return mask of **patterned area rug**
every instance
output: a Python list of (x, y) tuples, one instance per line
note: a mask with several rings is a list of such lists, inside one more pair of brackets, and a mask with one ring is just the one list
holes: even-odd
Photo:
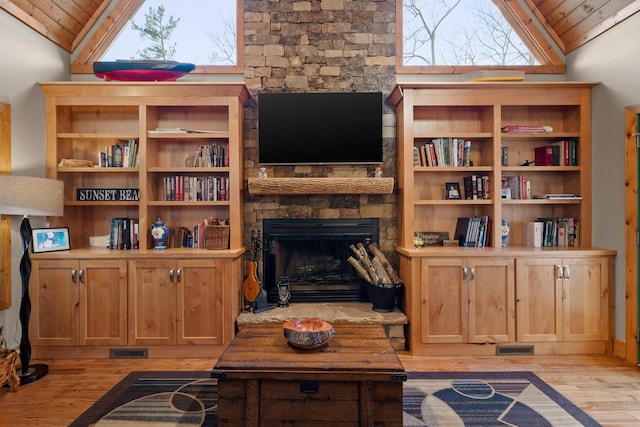
[[(428, 373), (408, 373), (408, 380), (404, 385), (403, 404), (404, 408), (403, 423), (405, 427), (432, 426), (454, 427), (459, 426), (488, 427), (518, 426), (522, 427), (567, 426), (601, 426), (595, 420), (531, 372), (432, 372)], [(70, 425), (70, 427), (91, 426), (127, 426), (158, 425), (217, 426), (217, 381), (210, 378), (210, 372), (132, 372)]]

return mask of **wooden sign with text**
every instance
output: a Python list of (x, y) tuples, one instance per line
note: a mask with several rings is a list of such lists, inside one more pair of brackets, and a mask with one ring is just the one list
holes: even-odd
[(135, 188), (131, 189), (127, 188), (114, 189), (92, 188), (77, 188), (76, 199), (78, 201), (139, 201), (139, 196), (140, 194), (139, 189)]

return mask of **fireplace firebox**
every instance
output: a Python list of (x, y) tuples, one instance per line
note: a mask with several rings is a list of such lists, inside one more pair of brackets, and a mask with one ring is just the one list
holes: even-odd
[(353, 254), (349, 246), (361, 243), (378, 242), (379, 234), (379, 225), (377, 217), (365, 219), (263, 219), (263, 272), (262, 277), (269, 303), (278, 302), (277, 282), (283, 278), (288, 282), (291, 296), (290, 303), (316, 302), (365, 302), (369, 301), (363, 286), (354, 269), (346, 260)]

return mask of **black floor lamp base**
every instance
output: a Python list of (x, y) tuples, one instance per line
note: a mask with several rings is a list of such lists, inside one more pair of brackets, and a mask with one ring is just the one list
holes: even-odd
[(16, 371), (20, 379), (20, 384), (22, 385), (31, 383), (36, 381), (47, 375), (48, 371), (48, 365), (42, 364), (31, 364), (24, 374), (22, 368), (20, 368)]

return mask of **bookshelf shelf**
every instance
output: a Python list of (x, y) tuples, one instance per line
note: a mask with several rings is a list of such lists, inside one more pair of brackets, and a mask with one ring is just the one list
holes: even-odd
[[(516, 84), (482, 83), (454, 85), (433, 83), (398, 85), (390, 97), (399, 110), (399, 129), (403, 129), (398, 138), (400, 182), (399, 196), (399, 247), (413, 247), (413, 232), (423, 230), (443, 230), (453, 234), (457, 217), (486, 215), (496, 225), (504, 218), (511, 224), (510, 245), (522, 245), (522, 225), (541, 217), (571, 217), (580, 223), (581, 236), (580, 245), (588, 248), (591, 244), (591, 201), (589, 195), (591, 191), (589, 99), (591, 87), (595, 84), (590, 82), (561, 84), (523, 83)], [(473, 166), (416, 166), (415, 150), (443, 138), (451, 138), (447, 143), (451, 146), (454, 137), (470, 141), (470, 156)], [(575, 140), (578, 166), (522, 166), (525, 162), (535, 160), (535, 147), (556, 144), (568, 139)], [(511, 175), (520, 177), (524, 181), (530, 181), (531, 194), (560, 193), (572, 193), (586, 196), (580, 200), (506, 200), (501, 197), (502, 177)], [(491, 191), (484, 200), (444, 200), (443, 189), (445, 183), (458, 182), (464, 195), (463, 178), (468, 175), (483, 176), (488, 182)], [(501, 132), (502, 127), (508, 125), (543, 125), (552, 127), (552, 132)], [(500, 227), (492, 227), (491, 246), (499, 249), (501, 245)], [(503, 165), (503, 148), (508, 152)], [(514, 93), (518, 94), (514, 105)]]
[[(222, 219), (229, 219), (231, 224), (230, 241), (231, 248), (243, 248), (241, 195), (242, 181), (242, 126), (243, 104), (248, 98), (248, 92), (242, 84), (194, 83), (165, 85), (133, 82), (116, 84), (71, 82), (67, 83), (41, 83), (51, 114), (47, 118), (49, 140), (47, 144), (47, 176), (64, 180), (67, 211), (64, 218), (51, 218), (52, 223), (70, 227), (71, 248), (89, 247), (89, 236), (108, 234), (110, 217), (140, 218), (140, 230), (149, 230), (151, 224), (159, 217), (171, 225), (193, 228), (196, 223), (212, 216)], [(173, 176), (196, 176), (202, 178), (211, 176), (228, 181), (228, 201), (164, 201), (163, 179)], [(79, 167), (57, 166), (61, 159), (98, 161), (98, 152), (112, 145), (124, 145), (133, 139), (137, 140), (140, 167)], [(77, 188), (104, 189), (136, 188), (140, 190), (140, 200), (136, 202), (89, 201), (75, 201)], [(184, 161), (199, 148), (216, 145), (216, 154), (218, 161), (224, 157), (225, 166), (187, 167)], [(149, 233), (140, 234), (141, 251), (152, 249), (153, 243)], [(158, 128), (185, 128), (197, 131), (186, 133), (153, 133)], [(210, 212), (205, 212), (204, 206), (212, 208)]]

